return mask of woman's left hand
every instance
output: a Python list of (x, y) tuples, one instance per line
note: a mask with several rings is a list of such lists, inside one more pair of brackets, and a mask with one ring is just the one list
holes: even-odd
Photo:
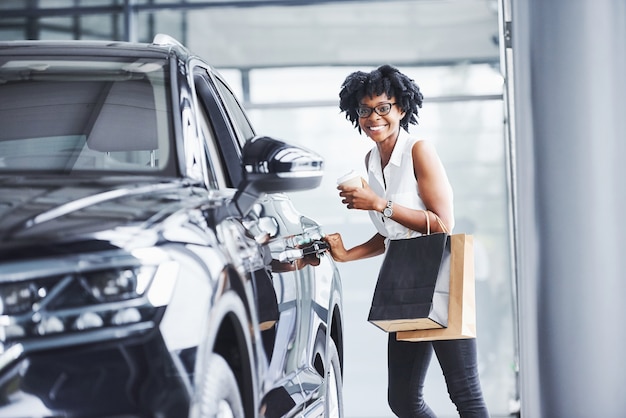
[(335, 261), (342, 262), (347, 261), (347, 251), (343, 242), (342, 237), (339, 233), (332, 233), (330, 234), (326, 234), (323, 239), (329, 246), (329, 251), (332, 257)]

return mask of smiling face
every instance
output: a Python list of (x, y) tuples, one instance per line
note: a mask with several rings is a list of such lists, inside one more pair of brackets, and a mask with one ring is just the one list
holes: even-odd
[[(362, 131), (376, 143), (380, 143), (385, 141), (390, 138), (393, 140), (397, 137), (400, 127), (400, 122), (405, 114), (396, 102), (393, 97), (388, 97), (384, 92), (381, 96), (366, 96), (359, 102), (360, 108), (365, 109), (370, 108), (371, 114), (366, 117), (359, 117), (359, 125)], [(387, 114), (379, 106), (393, 104)], [(383, 112), (383, 115), (378, 114)]]

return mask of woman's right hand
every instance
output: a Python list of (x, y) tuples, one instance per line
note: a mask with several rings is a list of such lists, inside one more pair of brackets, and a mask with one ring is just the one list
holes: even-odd
[(342, 203), (346, 205), (348, 209), (370, 210), (377, 211), (382, 211), (386, 204), (386, 200), (375, 193), (371, 188), (365, 179), (362, 178), (362, 187), (349, 187), (339, 186), (336, 188), (340, 191), (339, 196), (342, 197)]

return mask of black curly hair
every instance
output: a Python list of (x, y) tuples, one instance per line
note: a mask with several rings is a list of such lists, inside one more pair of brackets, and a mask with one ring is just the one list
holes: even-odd
[(410, 78), (391, 65), (385, 64), (368, 73), (360, 71), (353, 72), (347, 76), (341, 87), (339, 95), (340, 100), (339, 105), (341, 111), (346, 113), (346, 118), (361, 132), (358, 115), (356, 111), (360, 104), (361, 99), (366, 96), (371, 97), (386, 94), (389, 98), (394, 97), (398, 106), (406, 113), (400, 122), (400, 126), (408, 132), (409, 124), (417, 124), (418, 108), (422, 108), (423, 96), (417, 84)]

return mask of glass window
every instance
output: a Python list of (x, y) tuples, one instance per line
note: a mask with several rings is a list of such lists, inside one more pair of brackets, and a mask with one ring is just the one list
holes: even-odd
[(318, 67), (314, 69), (307, 67), (300, 68), (257, 69), (250, 71), (250, 101), (256, 104), (295, 102), (312, 102), (324, 100), (338, 100), (338, 88), (347, 74), (345, 68), (329, 67)]
[(166, 91), (167, 68), (164, 61), (142, 60), (115, 61), (90, 57), (71, 56), (42, 59), (22, 56), (18, 59), (8, 58), (0, 62), (0, 170), (50, 171), (68, 173), (85, 171), (158, 172), (168, 168), (171, 136), (169, 96)]
[(240, 148), (248, 140), (254, 137), (255, 133), (237, 99), (226, 84), (219, 78), (216, 79), (216, 84), (220, 92), (221, 98), (225, 101), (225, 105), (230, 112), (230, 116), (232, 119), (233, 127), (237, 133), (238, 138), (240, 142)]
[(214, 136), (212, 127), (206, 112), (203, 106), (200, 106), (198, 113), (199, 120), (198, 120), (200, 131), (205, 148), (205, 151), (209, 159), (207, 163), (208, 185), (210, 188), (217, 189), (223, 189), (228, 187), (227, 177), (225, 174), (225, 168), (222, 163), (222, 159), (220, 154), (218, 145)]

